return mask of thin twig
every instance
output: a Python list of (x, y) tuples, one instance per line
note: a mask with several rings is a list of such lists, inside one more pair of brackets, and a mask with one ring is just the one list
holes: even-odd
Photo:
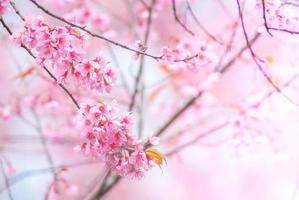
[(299, 107), (299, 104), (294, 101), (284, 94), (278, 86), (273, 82), (271, 78), (266, 72), (261, 65), (258, 60), (260, 60), (254, 52), (250, 43), (247, 32), (246, 30), (242, 12), (241, 7), (239, 0), (236, 0), (237, 5), (238, 7), (238, 11), (241, 22), (243, 33), (245, 39), (251, 56), (254, 62), (262, 74), (274, 89), (280, 94), (287, 100), (294, 105)]
[(20, 12), (17, 8), (14, 2), (12, 1), (11, 0), (10, 4), (14, 10), (16, 14), (20, 17), (22, 21), (25, 21), (25, 18)]
[[(219, 72), (222, 73), (226, 71), (232, 64), (234, 64), (237, 59), (238, 58), (242, 55), (245, 50), (247, 50), (247, 44), (245, 44), (233, 57), (230, 61), (229, 61), (221, 68), (219, 68)], [(261, 37), (261, 33), (257, 32), (255, 34), (249, 42), (251, 46), (252, 45)]]
[(266, 14), (266, 9), (265, 0), (262, 0), (262, 7), (263, 15), (264, 25), (266, 29), (266, 30), (270, 36), (273, 36), (270, 31), (268, 25)]
[[(58, 83), (58, 84), (71, 99), (72, 101), (78, 109), (80, 109), (80, 105), (79, 104), (69, 90), (61, 83), (59, 83), (57, 82), (57, 78), (53, 75), (47, 67), (43, 65), (43, 68), (56, 83)], [(2, 17), (0, 20), (0, 21), (2, 25), (10, 35), (13, 35), (13, 33), (7, 25), (3, 19)], [(31, 51), (29, 48), (22, 44), (21, 43), (21, 47), (25, 49), (31, 57), (32, 56), (35, 60), (36, 58), (36, 57)]]
[[(93, 196), (92, 200), (99, 200), (101, 198), (111, 190), (122, 178), (122, 177), (118, 175), (119, 176), (116, 176), (112, 182), (108, 185), (107, 185), (100, 190), (101, 191), (95, 194), (97, 195)], [(105, 179), (108, 180), (108, 179), (109, 178)], [(111, 176), (106, 176), (109, 177)], [(105, 182), (107, 182), (106, 180)]]
[(176, 4), (176, 0), (172, 0), (172, 8), (174, 17), (178, 24), (187, 32), (193, 36), (195, 35), (180, 19), (177, 12)]
[(9, 180), (5, 171), (4, 165), (3, 162), (5, 161), (1, 160), (0, 159), (1, 171), (4, 179), (5, 185), (5, 190), (7, 190), (7, 195), (8, 193), (9, 200), (14, 200), (11, 189), (9, 185)]
[[(159, 136), (167, 130), (181, 115), (195, 103), (198, 98), (200, 98), (205, 91), (204, 90), (200, 90), (197, 94), (188, 101), (186, 102), (184, 106), (183, 106), (173, 114), (167, 122), (157, 131), (155, 135), (158, 136)], [(218, 71), (221, 74), (225, 73), (234, 63), (237, 58), (247, 49), (247, 44), (245, 44), (245, 46), (241, 48), (241, 50), (229, 61)], [(257, 39), (260, 35), (258, 32), (253, 38), (251, 41), (252, 42), (256, 41)], [(148, 144), (147, 148), (149, 146)]]
[(225, 45), (224, 44), (223, 42), (219, 40), (206, 29), (198, 19), (194, 12), (193, 13), (193, 9), (192, 9), (189, 1), (186, 1), (187, 5), (187, 9), (191, 15), (191, 16), (200, 29), (211, 39), (221, 45)]
[[(64, 164), (62, 165), (49, 167), (45, 168), (29, 170), (24, 171), (16, 175), (9, 179), (9, 181), (8, 186), (10, 187), (15, 184), (29, 177), (30, 177), (47, 173), (52, 173), (53, 170), (59, 170), (67, 168), (73, 168), (78, 167), (83, 165), (87, 165), (97, 163), (100, 161), (82, 161), (80, 162), (76, 162), (68, 164)], [(6, 189), (4, 188), (0, 188), (0, 194)]]
[(169, 152), (164, 155), (169, 156), (170, 156), (195, 143), (199, 141), (198, 140), (202, 139), (212, 134), (213, 133), (214, 133), (227, 126), (230, 123), (227, 121), (202, 133), (198, 135), (198, 136), (191, 140), (175, 148)]
[[(145, 58), (143, 54), (140, 59), (140, 63), (138, 73), (135, 80), (135, 88), (133, 94), (131, 98), (131, 102), (129, 106), (129, 112), (130, 110), (131, 112), (134, 107), (136, 99), (136, 97), (138, 93), (140, 81), (141, 81), (144, 68), (144, 64)], [(148, 11), (149, 13), (149, 17), (148, 15), (146, 29), (144, 39), (144, 43), (143, 43), (146, 48), (148, 41), (150, 33), (152, 21), (153, 8), (156, 0), (152, 0), (152, 2), (151, 6)]]
[[(136, 99), (136, 95), (137, 97), (140, 81), (142, 80), (142, 76), (144, 67), (144, 63), (145, 59), (144, 55), (142, 53), (141, 57), (138, 74), (135, 80), (135, 89), (131, 99), (131, 102), (129, 106), (129, 110), (132, 111), (132, 110), (135, 105)], [(106, 177), (104, 179), (101, 186), (100, 187), (99, 191), (95, 194), (94, 198), (99, 198), (106, 194), (109, 190), (113, 188), (114, 186), (121, 178), (120, 176), (117, 176), (112, 183), (107, 186), (107, 181), (108, 181), (110, 177), (110, 173), (108, 173)], [(149, 39), (152, 22), (152, 17), (154, 6), (156, 2), (156, 0), (152, 0), (151, 6), (148, 9), (149, 15), (147, 21), (146, 29), (144, 37), (144, 44), (146, 47)]]
[(271, 27), (267, 28), (270, 30), (274, 30), (275, 31), (288, 33), (294, 35), (299, 35), (299, 31), (295, 31), (291, 30), (278, 28)]
[(35, 0), (28, 0), (31, 2), (38, 8), (48, 15), (58, 20), (71, 26), (79, 29), (87, 33), (93, 37), (98, 38), (105, 41), (110, 43), (114, 45), (130, 51), (143, 55), (150, 57), (154, 59), (158, 60), (162, 58), (161, 56), (157, 56), (146, 53), (146, 52), (134, 49), (125, 45), (112, 40), (103, 36), (93, 32), (89, 30), (84, 27), (71, 22), (51, 12), (41, 5)]
[(198, 98), (201, 97), (204, 92), (203, 90), (202, 90), (198, 92), (196, 96), (195, 96), (185, 103), (186, 104), (177, 111), (175, 113), (163, 126), (159, 129), (155, 135), (155, 136), (159, 136), (171, 125), (172, 125), (173, 122), (177, 120), (176, 119), (184, 113), (189, 107), (193, 105)]
[(220, 57), (218, 62), (215, 68), (216, 70), (220, 70), (219, 69), (222, 65), (222, 63), (225, 58), (229, 52), (230, 51), (231, 51), (234, 40), (237, 34), (238, 23), (239, 21), (238, 19), (236, 23), (234, 23), (234, 27), (229, 40), (223, 53)]

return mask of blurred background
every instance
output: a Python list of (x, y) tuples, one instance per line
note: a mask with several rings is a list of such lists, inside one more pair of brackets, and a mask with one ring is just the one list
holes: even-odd
[[(131, 132), (143, 140), (159, 131), (179, 109), (195, 95), (198, 90), (203, 88), (205, 92), (195, 103), (164, 131), (160, 138), (159, 150), (166, 156), (166, 162), (161, 168), (155, 167), (139, 180), (124, 178), (101, 199), (144, 200), (160, 199), (183, 200), (203, 199), (208, 200), (299, 200), (297, 193), (299, 182), (299, 142), (298, 131), (299, 108), (294, 102), (299, 102), (298, 83), (298, 52), (299, 36), (280, 32), (273, 32), (273, 37), (269, 36), (262, 27), (263, 23), (262, 11), (255, 0), (241, 1), (244, 20), (250, 40), (258, 36), (252, 45), (255, 52), (263, 62), (263, 68), (284, 94), (276, 91), (263, 75), (251, 58), (243, 34), (236, 0), (177, 0), (175, 6), (179, 21), (175, 18), (172, 0), (156, 0), (153, 10), (152, 25), (146, 52), (155, 55), (160, 55), (163, 45), (173, 49), (183, 45), (194, 55), (204, 46), (207, 50), (210, 61), (195, 70), (190, 70), (185, 62), (170, 65), (144, 56), (144, 69), (136, 100), (136, 106), (133, 110), (134, 125)], [(104, 161), (74, 152), (73, 148), (82, 142), (82, 134), (76, 123), (76, 109), (64, 92), (43, 72), (29, 55), (10, 40), (5, 29), (1, 25), (0, 30), (0, 128), (0, 153), (1, 159), (0, 200), (44, 200), (53, 181), (53, 172), (59, 173), (61, 179), (55, 191), (51, 191), (48, 199), (75, 200), (89, 199), (99, 187), (107, 171)], [(124, 0), (39, 0), (39, 3), (57, 15), (81, 25), (114, 41), (136, 48), (136, 41), (143, 41), (149, 12), (147, 7), (152, 1)], [(117, 83), (109, 94), (90, 93), (71, 84), (66, 85), (80, 102), (101, 98), (108, 102), (117, 101), (121, 113), (126, 112), (136, 85), (136, 78), (140, 65), (140, 56), (136, 59), (136, 54), (91, 36), (86, 47), (91, 56), (100, 53), (106, 57), (118, 72)], [(61, 22), (47, 15), (28, 0), (15, 0), (15, 5), (25, 18), (41, 15), (50, 26), (65, 25)], [(23, 30), (24, 24), (17, 16), (12, 6), (8, 6), (4, 19), (14, 33)], [(290, 19), (284, 25), (296, 30), (298, 9), (296, 5), (286, 6), (284, 11)], [(282, 25), (273, 18), (273, 26)], [(283, 94), (292, 99), (293, 103), (286, 99)], [(180, 26), (179, 20), (187, 27)], [(33, 73), (27, 71), (35, 68)]]

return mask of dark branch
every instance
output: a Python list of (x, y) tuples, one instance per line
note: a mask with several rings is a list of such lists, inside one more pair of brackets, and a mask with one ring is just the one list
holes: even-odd
[(246, 30), (242, 12), (241, 7), (239, 0), (236, 0), (237, 5), (238, 7), (238, 11), (241, 22), (243, 34), (245, 38), (250, 54), (254, 62), (258, 68), (259, 70), (271, 86), (280, 94), (291, 103), (299, 107), (299, 104), (295, 102), (283, 93), (282, 92), (280, 88), (274, 83), (270, 77), (263, 68), (259, 62), (260, 62), (260, 60), (254, 52), (250, 43), (247, 32)]
[(5, 184), (5, 188), (7, 191), (7, 195), (8, 193), (9, 200), (14, 200), (11, 189), (10, 190), (9, 184), (9, 180), (5, 171), (4, 164), (3, 165), (3, 160), (0, 160), (1, 170), (4, 180)]
[(176, 5), (176, 0), (172, 0), (172, 8), (174, 16), (175, 19), (180, 26), (187, 32), (193, 36), (195, 35), (180, 19), (177, 12)]
[[(143, 72), (144, 68), (144, 64), (145, 58), (143, 54), (140, 59), (140, 63), (138, 73), (135, 80), (135, 87), (131, 100), (131, 102), (129, 106), (129, 111), (133, 111), (132, 110), (134, 107), (136, 99), (136, 97), (138, 93), (139, 87)], [(148, 19), (147, 17), (147, 22), (145, 34), (144, 39), (144, 46), (146, 47), (147, 45), (150, 33), (152, 21), (153, 8), (155, 3), (155, 0), (152, 0), (152, 3), (148, 10), (149, 14)]]
[(198, 135), (198, 136), (191, 140), (179, 146), (167, 153), (166, 152), (166, 156), (170, 156), (187, 147), (197, 142), (198, 142), (198, 140), (202, 139), (212, 134), (213, 133), (214, 133), (225, 127), (229, 124), (229, 122), (225, 122), (221, 124), (216, 126), (217, 127), (214, 127)]
[(187, 8), (191, 15), (191, 16), (200, 29), (211, 39), (221, 45), (225, 45), (224, 44), (223, 42), (219, 40), (206, 29), (201, 23), (198, 19), (194, 12), (193, 11), (189, 2), (190, 1), (185, 2), (187, 3)]
[(41, 5), (34, 0), (28, 0), (31, 2), (38, 8), (48, 15), (62, 22), (71, 26), (79, 29), (87, 33), (93, 37), (98, 38), (105, 41), (110, 43), (114, 45), (136, 53), (150, 57), (154, 59), (158, 60), (162, 58), (161, 56), (156, 56), (146, 53), (147, 52), (137, 50), (120, 43), (114, 41), (110, 39), (98, 34), (91, 31), (82, 26), (78, 25), (67, 20), (51, 12)]
[(262, 0), (262, 7), (263, 15), (264, 25), (266, 29), (266, 30), (270, 36), (273, 36), (271, 33), (269, 28), (268, 25), (266, 14), (266, 9), (265, 0)]
[[(61, 83), (58, 83), (58, 84), (65, 92), (71, 99), (72, 101), (78, 109), (80, 109), (80, 105), (79, 104), (68, 89)], [(0, 21), (2, 25), (11, 36), (13, 33), (1, 17)], [(33, 54), (29, 48), (22, 44), (21, 43), (21, 47), (27, 51), (29, 55), (35, 59), (36, 59), (36, 56)], [(43, 68), (55, 82), (57, 82), (57, 78), (52, 74), (46, 66), (43, 66)]]

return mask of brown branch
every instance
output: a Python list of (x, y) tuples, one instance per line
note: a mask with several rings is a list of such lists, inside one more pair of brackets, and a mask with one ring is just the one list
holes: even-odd
[[(247, 44), (245, 44), (233, 57), (230, 61), (229, 61), (221, 68), (219, 70), (220, 73), (224, 73), (232, 64), (234, 64), (238, 57), (239, 58), (246, 49), (247, 51)], [(252, 45), (260, 38), (261, 34), (262, 33), (257, 32), (249, 42), (250, 45)]]
[(191, 15), (191, 16), (200, 29), (211, 39), (217, 43), (221, 45), (225, 45), (224, 44), (223, 42), (219, 40), (206, 29), (198, 19), (194, 12), (193, 13), (193, 9), (192, 9), (189, 1), (185, 2), (187, 3), (187, 9)]
[(282, 6), (289, 5), (296, 7), (299, 7), (299, 2), (294, 3), (296, 2), (284, 2), (283, 1)]
[[(92, 197), (92, 200), (98, 200), (108, 193), (118, 182), (119, 184), (119, 182), (122, 178), (122, 177), (118, 175), (119, 176), (116, 176), (112, 182), (108, 185), (104, 185), (106, 186), (104, 187)], [(103, 179), (103, 183), (105, 180), (105, 184), (106, 183), (110, 176), (106, 176), (104, 180)]]
[(193, 36), (195, 35), (180, 19), (177, 12), (176, 5), (176, 0), (172, 0), (172, 9), (174, 17), (177, 23), (187, 32)]
[[(177, 119), (179, 117), (190, 107), (194, 104), (194, 102), (205, 92), (203, 91), (199, 91), (197, 95), (192, 98), (188, 101), (187, 100), (186, 104), (173, 114), (171, 118), (159, 129), (155, 135), (157, 136), (161, 136)], [(94, 199), (95, 200), (102, 197), (112, 189), (122, 178), (123, 177), (117, 176), (111, 184), (104, 190), (100, 193), (97, 194)], [(247, 45), (245, 45), (225, 66), (218, 72), (223, 73), (229, 68), (229, 67), (233, 65), (235, 60), (246, 50)], [(251, 41), (251, 42), (255, 42), (260, 35), (258, 32), (253, 38)], [(151, 145), (147, 144), (146, 144), (144, 148), (147, 148)]]
[(140, 0), (137, 2), (140, 2), (146, 9), (150, 9), (151, 6), (147, 4), (144, 0)]
[[(276, 90), (274, 89), (273, 89), (270, 91), (265, 95), (257, 102), (249, 106), (240, 112), (249, 112), (247, 111), (258, 107), (265, 102), (269, 98), (274, 94), (275, 94)], [(293, 76), (287, 81), (283, 84), (282, 83), (282, 87), (286, 87), (288, 86), (299, 77), (299, 74), (296, 74)]]
[(239, 20), (238, 20), (234, 23), (234, 27), (227, 44), (225, 49), (223, 53), (220, 57), (218, 62), (215, 68), (217, 71), (222, 65), (222, 63), (225, 58), (230, 51), (231, 51), (234, 40), (237, 34), (237, 29), (239, 24)]
[(238, 11), (241, 22), (243, 34), (245, 39), (251, 56), (254, 62), (258, 68), (259, 70), (271, 86), (280, 94), (287, 100), (294, 105), (299, 107), (299, 104), (294, 101), (284, 94), (278, 86), (274, 83), (269, 75), (268, 75), (259, 62), (260, 59), (257, 56), (254, 52), (251, 45), (249, 41), (248, 35), (246, 30), (242, 12), (239, 0), (236, 0), (237, 5), (238, 7)]
[[(171, 156), (181, 150), (184, 149), (189, 146), (194, 144), (194, 143), (198, 142), (198, 140), (205, 138), (213, 133), (214, 133), (227, 126), (228, 124), (229, 126), (229, 121), (227, 121), (223, 123), (206, 131), (205, 132), (198, 135), (198, 136), (191, 140), (177, 147), (164, 155), (169, 156)], [(240, 113), (244, 114), (250, 110), (259, 106), (263, 103), (276, 92), (273, 90), (269, 92), (256, 103), (243, 110), (240, 111)], [(297, 74), (283, 84), (284, 87), (288, 86), (299, 77), (299, 74)]]
[(9, 200), (14, 200), (11, 189), (10, 190), (9, 184), (9, 180), (6, 173), (3, 162), (5, 161), (1, 160), (0, 161), (1, 170), (4, 180), (5, 186), (5, 190), (7, 190), (7, 192)]
[[(47, 67), (43, 65), (42, 67), (55, 82), (58, 83), (58, 84), (71, 99), (72, 101), (78, 109), (80, 109), (80, 105), (79, 104), (68, 89), (61, 83), (59, 83), (57, 82), (57, 78), (51, 73)], [(11, 36), (13, 33), (7, 25), (3, 19), (2, 17), (0, 20), (0, 21), (2, 25)], [(22, 44), (21, 43), (21, 47), (26, 50), (29, 55), (35, 59), (36, 59), (36, 57), (31, 51), (29, 48)]]
[[(102, 197), (103, 196), (113, 188), (121, 179), (121, 177), (120, 176), (116, 176), (112, 183), (111, 182), (108, 186), (107, 183), (110, 177), (110, 173), (108, 173), (102, 182), (100, 188), (94, 196), (93, 199), (97, 199)], [(145, 59), (144, 55), (142, 53), (141, 57), (138, 74), (135, 80), (135, 89), (131, 99), (131, 102), (129, 106), (129, 109), (131, 112), (134, 107), (136, 101), (136, 97), (138, 93), (140, 81), (141, 81), (144, 67), (144, 63)], [(149, 15), (147, 21), (146, 29), (144, 37), (144, 44), (146, 47), (149, 39), (149, 37), (152, 23), (152, 19), (153, 9), (156, 2), (156, 0), (152, 0), (151, 6), (149, 7), (148, 8)]]
[[(192, 97), (190, 100), (185, 103), (185, 105), (175, 112), (165, 124), (157, 131), (155, 135), (158, 136), (159, 136), (171, 126), (185, 111), (195, 103), (198, 98), (200, 98), (205, 91), (202, 90), (198, 92), (196, 96)], [(245, 45), (232, 59), (225, 64), (221, 70), (217, 71), (221, 74), (225, 73), (234, 63), (237, 58), (247, 49), (247, 45)], [(258, 32), (252, 40), (252, 42), (256, 41), (256, 40), (260, 35)], [(147, 148), (149, 146), (148, 144)]]
[[(38, 115), (37, 114), (33, 108), (32, 109), (32, 113), (36, 122), (37, 126), (36, 127), (36, 131), (39, 135), (43, 148), (44, 153), (45, 153), (48, 164), (52, 167), (54, 166), (54, 161), (50, 152), (49, 146), (48, 146), (46, 137), (45, 136), (43, 131), (41, 122)], [(56, 180), (57, 176), (56, 172), (54, 170), (52, 171), (53, 175), (54, 181)]]
[[(132, 110), (135, 104), (137, 93), (138, 95), (139, 85), (140, 81), (141, 81), (144, 68), (144, 64), (145, 58), (143, 54), (141, 57), (138, 74), (137, 75), (135, 81), (135, 88), (133, 94), (131, 98), (131, 102), (129, 106), (129, 111), (133, 111)], [(153, 8), (156, 1), (157, 0), (152, 0), (151, 6), (150, 7), (148, 11), (149, 13), (149, 17), (148, 15), (146, 29), (144, 39), (144, 43), (143, 43), (146, 48), (148, 41), (150, 33), (152, 21)]]
[[(97, 163), (100, 161), (96, 161), (92, 160), (94, 161), (86, 161), (76, 162), (68, 164), (65, 164), (57, 166), (50, 167), (38, 169), (28, 170), (22, 172), (16, 175), (9, 179), (8, 183), (8, 187), (10, 187), (15, 184), (29, 177), (30, 177), (47, 173), (51, 173), (54, 170), (59, 170), (67, 168), (73, 168), (78, 167), (83, 165), (87, 165)], [(4, 188), (0, 188), (0, 194), (6, 189)]]
[(169, 156), (171, 156), (179, 151), (180, 151), (185, 148), (197, 142), (198, 142), (198, 140), (202, 139), (212, 134), (213, 133), (214, 133), (227, 126), (230, 123), (227, 121), (202, 133), (198, 135), (198, 136), (191, 140), (177, 147), (164, 155)]
[(272, 30), (282, 32), (288, 33), (294, 35), (299, 35), (299, 31), (295, 31), (286, 29), (275, 28), (273, 27), (269, 27), (269, 30)]
[(62, 22), (71, 26), (79, 29), (87, 33), (91, 36), (102, 40), (112, 44), (114, 45), (130, 51), (133, 52), (150, 57), (154, 59), (158, 60), (162, 58), (162, 56), (157, 56), (149, 54), (143, 51), (137, 50), (120, 43), (117, 42), (98, 34), (91, 31), (87, 29), (83, 26), (78, 25), (67, 20), (51, 12), (41, 5), (35, 0), (28, 0), (31, 2), (38, 8), (48, 15)]
[(14, 10), (16, 14), (20, 17), (22, 21), (25, 21), (25, 18), (24, 17), (17, 8), (14, 2), (11, 1), (10, 4)]
[(195, 96), (185, 103), (185, 105), (179, 109), (179, 110), (175, 112), (173, 116), (160, 128), (155, 135), (156, 136), (160, 136), (171, 124), (172, 126), (172, 123), (176, 121), (176, 119), (184, 113), (189, 107), (193, 105), (198, 98), (201, 97), (204, 92), (203, 90), (202, 90), (198, 92), (196, 96)]
[(273, 36), (270, 31), (267, 20), (266, 13), (266, 9), (265, 0), (262, 0), (262, 7), (263, 17), (264, 25), (266, 29), (266, 31), (267, 31), (269, 35), (273, 37)]
[[(37, 114), (33, 108), (31, 110), (37, 125), (36, 126), (36, 131), (39, 135), (43, 149), (44, 153), (46, 156), (47, 161), (50, 167), (53, 168), (54, 166), (54, 161), (50, 152), (49, 146), (48, 146), (46, 137), (45, 136), (42, 128), (42, 124)], [(50, 192), (53, 184), (57, 179), (57, 174), (55, 170), (52, 170), (53, 179), (53, 183), (49, 184), (51, 185), (49, 186), (45, 196), (45, 200), (48, 200), (49, 198)]]

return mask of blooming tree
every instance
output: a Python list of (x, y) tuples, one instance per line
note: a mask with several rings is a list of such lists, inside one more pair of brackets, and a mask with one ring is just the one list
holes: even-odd
[[(1, 197), (12, 200), (22, 198), (14, 189), (15, 184), (26, 181), (36, 175), (51, 175), (45, 187), (39, 186), (40, 197), (46, 199), (101, 199), (109, 195), (118, 199), (123, 194), (119, 188), (131, 192), (128, 198), (137, 199), (145, 196), (136, 197), (129, 184), (140, 184), (157, 170), (157, 181), (172, 171), (174, 177), (183, 159), (200, 160), (198, 150), (190, 150), (193, 146), (200, 145), (210, 147), (203, 152), (208, 155), (216, 148), (227, 153), (229, 148), (239, 155), (249, 151), (253, 157), (267, 150), (267, 156), (280, 152), (297, 153), (299, 149), (291, 151), (281, 146), (293, 147), (293, 143), (284, 141), (293, 136), (286, 135), (297, 123), (293, 116), (298, 116), (299, 97), (297, 92), (299, 71), (297, 66), (299, 2), (289, 0), (217, 0), (206, 2), (191, 0), (135, 0), (112, 1), (88, 0), (0, 0), (1, 39), (0, 43), (1, 61), (1, 87), (0, 116), (3, 129), (0, 142), (2, 178)], [(36, 142), (39, 146), (36, 151), (46, 159), (46, 168), (27, 168), (22, 159), (8, 153), (12, 145), (18, 152)], [(34, 152), (30, 152), (30, 166), (39, 166), (40, 158), (34, 158)], [(201, 191), (201, 196), (206, 199), (218, 199), (224, 196), (209, 196), (209, 191)], [(194, 196), (182, 195), (179, 199), (193, 199), (199, 196), (193, 190)], [(140, 192), (157, 199), (151, 192)], [(192, 175), (188, 182), (193, 182), (197, 177)], [(215, 164), (198, 161), (210, 167)], [(275, 199), (272, 195), (261, 199)], [(130, 183), (120, 187), (120, 182)]]

